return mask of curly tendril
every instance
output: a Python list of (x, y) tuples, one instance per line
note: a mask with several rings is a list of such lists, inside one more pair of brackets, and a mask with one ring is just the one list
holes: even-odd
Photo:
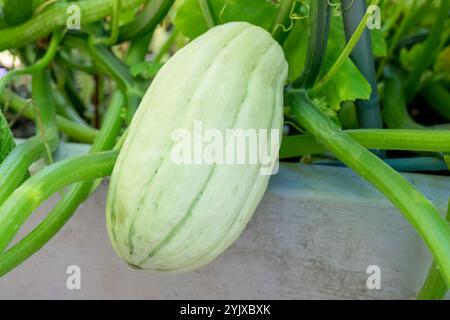
[(295, 11), (296, 3), (299, 3), (307, 7), (310, 6), (304, 1), (306, 0), (295, 0), (293, 3), (291, 10), (289, 14), (290, 23), (289, 27), (286, 28), (283, 24), (279, 24), (275, 25), (273, 32), (274, 33), (280, 28), (282, 28), (283, 32), (288, 32), (292, 29), (294, 25), (294, 21), (308, 18), (308, 16), (301, 16), (297, 13)]
[(342, 9), (342, 4), (341, 2), (337, 3), (333, 3), (332, 0), (327, 0), (328, 4), (333, 8), (333, 16), (337, 17), (342, 15), (342, 13), (348, 10), (353, 6), (354, 2), (354, 0), (352, 0), (350, 4), (347, 7), (343, 8)]

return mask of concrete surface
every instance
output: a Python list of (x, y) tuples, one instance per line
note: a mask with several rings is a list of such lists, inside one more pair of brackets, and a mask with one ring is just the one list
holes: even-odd
[[(0, 279), (0, 298), (7, 299), (263, 299), (412, 299), (420, 287), (431, 262), (430, 255), (422, 241), (397, 210), (375, 190), (347, 169), (327, 167), (282, 164), (280, 173), (272, 179), (267, 193), (250, 223), (238, 241), (213, 263), (195, 272), (183, 275), (166, 275), (132, 270), (116, 256), (109, 243), (104, 222), (105, 199), (107, 187), (105, 182), (95, 195), (81, 206), (75, 215), (55, 238), (39, 252), (15, 270)], [(450, 178), (419, 175), (406, 175), (416, 185), (444, 212), (449, 198)], [(81, 271), (81, 289), (69, 290), (65, 284), (70, 275), (65, 272), (70, 265), (79, 266)], [(366, 283), (370, 275), (366, 271), (370, 265), (379, 266), (381, 273), (381, 289), (368, 290)], [(57, 199), (52, 199), (35, 214), (22, 230), (22, 235), (34, 225), (51, 209)]]

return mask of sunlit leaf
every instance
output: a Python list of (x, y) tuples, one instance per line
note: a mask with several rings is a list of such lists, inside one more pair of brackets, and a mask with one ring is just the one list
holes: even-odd
[[(265, 0), (211, 0), (212, 14), (217, 24), (222, 24), (234, 21), (245, 21), (269, 30), (277, 14), (277, 5), (271, 1)], [(200, 7), (198, 0), (186, 0), (180, 7), (174, 20), (177, 29), (186, 37), (193, 39), (199, 36), (208, 30), (207, 26)]]

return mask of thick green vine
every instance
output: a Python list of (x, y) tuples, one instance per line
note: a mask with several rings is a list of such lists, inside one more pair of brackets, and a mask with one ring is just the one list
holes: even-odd
[(296, 90), (287, 93), (287, 101), (295, 115), (299, 124), (310, 132), (325, 146), (337, 156), (340, 160), (381, 191), (404, 215), (422, 237), (432, 252), (440, 269), (442, 275), (447, 284), (450, 285), (450, 228), (437, 209), (403, 177), (387, 165), (380, 159), (359, 144), (344, 132), (332, 121), (320, 112), (310, 100), (304, 91)]

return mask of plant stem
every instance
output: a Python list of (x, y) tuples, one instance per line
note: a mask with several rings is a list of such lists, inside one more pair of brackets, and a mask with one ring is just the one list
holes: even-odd
[[(85, 200), (93, 191), (99, 182), (91, 180), (74, 185), (64, 196), (44, 220), (31, 232), (7, 251), (0, 255), (0, 276), (5, 274), (24, 261), (48, 242), (61, 229), (74, 213), (81, 202)], [(119, 91), (114, 96), (106, 114), (105, 119), (98, 137), (92, 147), (90, 152), (94, 153), (110, 149), (115, 145), (116, 139), (120, 132), (121, 126), (123, 121), (121, 115), (125, 100), (123, 93)], [(151, 36), (139, 39), (137, 43), (132, 43), (126, 60), (129, 65), (139, 62), (139, 59), (144, 59)], [(128, 106), (127, 110), (135, 110), (137, 106)], [(130, 101), (130, 103), (138, 103), (138, 99)], [(147, 42), (143, 41), (145, 38)]]
[(2, 95), (5, 87), (14, 77), (22, 75), (29, 74), (36, 72), (45, 68), (51, 61), (54, 57), (57, 52), (58, 46), (62, 38), (62, 31), (57, 31), (52, 37), (50, 44), (44, 56), (31, 66), (21, 69), (16, 69), (9, 72), (2, 78), (0, 80), (0, 96)]
[(56, 123), (56, 105), (53, 97), (50, 78), (46, 70), (38, 71), (33, 75), (32, 82), (32, 91), (36, 108), (36, 114), (35, 118), (37, 134), (41, 136), (44, 142), (51, 152), (55, 151), (59, 143), (59, 134)]
[(271, 28), (273, 38), (279, 42), (281, 46), (287, 37), (288, 32), (284, 32), (286, 31), (285, 23), (290, 22), (290, 15), (295, 2), (294, 0), (282, 0), (279, 6), (278, 12), (277, 16), (274, 21)]
[[(56, 30), (66, 26), (68, 17), (71, 17), (68, 13), (68, 8), (74, 4), (70, 2), (60, 1), (62, 2), (55, 3), (44, 11), (28, 20), (24, 23), (18, 26), (0, 30), (0, 51), (21, 47), (34, 42), (39, 39), (47, 36)], [(116, 0), (85, 0), (77, 2), (77, 6), (80, 10), (79, 14), (81, 15), (83, 25), (87, 25), (93, 22), (102, 20), (103, 18), (112, 14)], [(122, 0), (122, 10), (126, 11), (139, 6), (147, 0)]]
[[(369, 100), (360, 100), (356, 101), (358, 121), (361, 128), (382, 128), (383, 126), (378, 92), (374, 58), (373, 53), (371, 35), (369, 30), (365, 29), (359, 41), (356, 45), (351, 55), (351, 59), (371, 86), (371, 94)], [(366, 1), (341, 0), (343, 7), (349, 9), (343, 12), (346, 38), (349, 40), (356, 30), (367, 9)], [(380, 154), (378, 156), (385, 156)]]
[[(145, 61), (145, 58), (148, 51), (148, 47), (152, 37), (152, 33), (136, 38), (132, 42), (126, 58), (125, 57), (125, 61), (128, 66), (131, 66), (137, 62)], [(135, 92), (135, 93), (128, 95), (126, 103), (127, 105), (125, 117), (125, 124), (129, 125), (136, 111), (141, 100), (143, 94), (139, 94)]]
[(294, 81), (293, 86), (298, 88), (300, 87), (311, 88), (315, 83), (325, 60), (330, 26), (331, 7), (327, 1), (312, 1), (310, 4), (310, 8), (308, 44), (306, 56), (305, 67), (302, 75), (298, 79)]
[[(104, 177), (110, 175), (118, 154), (117, 150), (90, 155), (75, 157), (70, 159), (64, 160), (47, 167), (28, 180), (11, 195), (0, 208), (0, 252), (4, 251), (19, 229), (31, 213), (54, 193), (73, 183), (88, 180)], [(79, 170), (82, 166), (83, 170)]]
[(104, 45), (94, 45), (88, 44), (87, 49), (91, 58), (95, 61), (95, 65), (103, 72), (109, 75), (118, 85), (123, 91), (131, 93), (137, 90), (137, 85), (135, 82), (135, 80), (129, 72), (128, 68)]
[[(348, 135), (366, 148), (371, 149), (408, 151), (427, 152), (449, 152), (450, 148), (450, 131), (399, 130), (367, 129), (365, 130), (351, 130), (345, 131)], [(308, 135), (301, 135), (284, 137), (282, 143), (280, 151), (280, 158), (284, 159), (297, 157), (305, 155), (321, 153), (327, 151), (327, 148), (318, 141), (314, 135), (306, 134)]]
[(0, 167), (0, 185), (2, 186), (0, 189), (0, 205), (5, 201), (23, 180), (29, 167), (36, 161), (45, 155), (45, 148), (40, 136), (36, 136), (29, 139), (15, 147), (2, 163)]
[(296, 120), (340, 159), (344, 163), (382, 192), (403, 214), (421, 236), (432, 252), (447, 284), (450, 284), (450, 229), (445, 220), (441, 217), (439, 212), (412, 184), (377, 157), (359, 144), (344, 132), (330, 119), (321, 113), (309, 99), (304, 91), (298, 90), (287, 93), (287, 100), (296, 116)]
[[(25, 260), (49, 241), (64, 225), (68, 221), (80, 204), (93, 192), (93, 187), (96, 182), (92, 180), (75, 184), (63, 197), (45, 219), (31, 232), (7, 251), (0, 255), (0, 276), (8, 272)], [(122, 93), (119, 90), (114, 96), (106, 114), (104, 123), (102, 127), (99, 135), (91, 149), (89, 154), (96, 154), (102, 151), (111, 149), (114, 145), (116, 139), (120, 131), (122, 123), (122, 118), (120, 117), (125, 99)]]
[(177, 29), (173, 29), (172, 33), (170, 35), (164, 44), (161, 48), (157, 55), (154, 59), (155, 62), (160, 63), (161, 63), (162, 60), (169, 51), (175, 41), (177, 37), (178, 33)]
[(209, 0), (198, 0), (201, 10), (207, 26), (209, 30), (210, 29), (213, 28), (216, 24), (212, 11), (212, 9), (211, 4)]
[(383, 111), (383, 118), (387, 127), (393, 129), (412, 129), (423, 130), (427, 128), (419, 124), (414, 121), (409, 114), (407, 107), (407, 100), (403, 86), (403, 82), (398, 70), (396, 68), (388, 66), (385, 70), (384, 106)]
[[(94, 129), (94, 128), (78, 124), (61, 116), (57, 115), (56, 117), (57, 127), (61, 132), (66, 134), (70, 137), (80, 142), (87, 143), (92, 143), (98, 135), (98, 130)], [(11, 110), (31, 120), (35, 120), (35, 114), (26, 101), (22, 98), (16, 94), (11, 91), (7, 91), (2, 95), (0, 97), (0, 101), (4, 104), (9, 106)]]
[[(434, 260), (431, 266), (427, 277), (417, 297), (418, 300), (440, 300), (444, 299), (448, 291), (448, 286), (447, 286), (435, 261)], [(449, 199), (448, 209), (447, 216), (447, 222), (450, 223), (450, 197)], [(450, 163), (449, 168), (450, 170)]]
[(438, 125), (431, 127), (427, 127), (416, 122), (410, 115), (407, 106), (407, 100), (403, 85), (403, 79), (396, 68), (390, 66), (385, 68), (385, 76), (384, 99), (383, 118), (387, 127), (393, 129), (406, 129), (427, 130), (431, 129), (436, 130), (448, 130), (448, 125)]
[(111, 20), (111, 32), (109, 37), (105, 39), (100, 39), (100, 43), (104, 43), (107, 46), (111, 46), (115, 44), (117, 42), (119, 34), (120, 12), (121, 14), (121, 0), (115, 0)]
[(430, 82), (425, 85), (421, 91), (421, 96), (425, 99), (429, 106), (441, 115), (447, 120), (450, 120), (450, 92), (442, 85), (436, 82)]
[(0, 180), (1, 184), (0, 195), (0, 206), (22, 181), (32, 163), (45, 156), (50, 156), (56, 148), (59, 142), (59, 138), (58, 131), (56, 127), (56, 117), (55, 104), (52, 96), (49, 77), (45, 70), (40, 70), (33, 76), (32, 89), (38, 112), (36, 119), (37, 135), (21, 145), (17, 146), (8, 156), (3, 162), (0, 167)]
[[(96, 45), (92, 37), (72, 36), (68, 36), (66, 39), (66, 44), (70, 46), (74, 46), (81, 49), (86, 48), (93, 62), (100, 70), (108, 75), (115, 81), (127, 100), (125, 103), (128, 105), (126, 117), (126, 122), (129, 123), (143, 94), (141, 87), (139, 82), (133, 78), (129, 71), (129, 67), (116, 57), (106, 46), (97, 44)], [(129, 52), (127, 53), (133, 57), (126, 58), (128, 64), (130, 64), (131, 59), (144, 57), (147, 52), (149, 42), (151, 38), (151, 34), (150, 34), (132, 41)]]
[[(80, 115), (75, 109), (71, 102), (66, 96), (63, 92), (62, 94), (59, 90), (54, 91), (54, 96), (57, 109), (57, 113), (63, 117), (64, 117), (73, 122), (83, 126), (89, 126), (85, 120)], [(63, 90), (63, 86), (61, 86), (62, 91)]]
[(71, 60), (64, 55), (65, 54), (59, 53), (61, 54), (57, 55), (55, 59), (58, 64), (62, 65), (64, 68), (69, 69), (81, 71), (88, 74), (92, 75), (96, 73), (97, 71), (94, 66), (90, 65), (85, 65)]
[[(74, 185), (63, 197), (47, 217), (30, 233), (14, 246), (0, 256), (0, 276), (8, 272), (38, 250), (55, 235), (70, 218), (81, 202), (85, 200), (93, 190), (94, 181), (86, 181)], [(95, 154), (104, 150), (111, 149), (115, 142), (116, 138), (120, 131), (122, 120), (120, 116), (124, 101), (124, 98), (121, 92), (117, 92), (114, 96), (105, 118), (105, 120), (100, 132), (99, 136), (92, 147), (90, 153)]]
[(153, 33), (153, 31), (161, 22), (165, 17), (174, 3), (174, 0), (150, 0), (146, 5), (140, 14), (131, 22), (119, 28), (119, 42), (125, 41), (149, 34)]
[(436, 262), (433, 262), (432, 266), (431, 266), (427, 277), (420, 291), (417, 296), (417, 300), (440, 300), (444, 299), (445, 295), (447, 294), (448, 290), (447, 286), (440, 272), (439, 268), (436, 264)]
[[(318, 93), (335, 75), (337, 73), (348, 58), (359, 41), (363, 33), (367, 27), (367, 22), (371, 14), (367, 11), (364, 16), (353, 35), (347, 43), (340, 55), (333, 65), (323, 78), (315, 85), (311, 91), (311, 94), (314, 95)], [(379, 4), (380, 0), (373, 0), (370, 6), (374, 6)]]

